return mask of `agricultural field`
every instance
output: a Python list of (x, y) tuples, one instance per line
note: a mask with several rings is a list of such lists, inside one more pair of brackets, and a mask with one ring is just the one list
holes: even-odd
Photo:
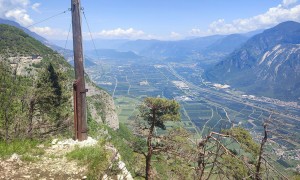
[[(204, 70), (194, 65), (164, 64), (145, 64), (128, 63), (116, 66), (112, 64), (110, 67), (106, 66), (106, 72), (98, 72), (101, 68), (95, 66), (88, 69), (87, 71), (92, 79), (101, 87), (107, 90), (114, 98), (120, 121), (126, 124), (130, 127), (134, 127), (134, 123), (138, 121), (138, 106), (144, 97), (163, 97), (177, 100), (181, 106), (181, 117), (182, 121), (178, 123), (166, 123), (167, 128), (178, 126), (182, 126), (192, 133), (197, 137), (205, 136), (209, 131), (218, 131), (235, 126), (241, 126), (249, 130), (256, 140), (260, 142), (264, 122), (269, 124), (268, 128), (273, 132), (273, 142), (287, 150), (300, 149), (300, 132), (298, 132), (300, 125), (299, 109), (291, 107), (285, 107), (265, 102), (242, 98), (242, 92), (237, 92), (228, 88), (217, 88), (210, 82), (205, 82), (201, 76)], [(295, 163), (282, 163), (285, 162), (293, 162), (293, 157), (288, 160), (278, 159), (278, 163), (284, 164), (286, 166)], [(163, 133), (159, 129), (156, 133)]]

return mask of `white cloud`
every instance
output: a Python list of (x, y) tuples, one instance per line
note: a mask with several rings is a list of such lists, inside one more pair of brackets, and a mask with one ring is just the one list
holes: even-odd
[[(45, 26), (47, 27), (31, 27), (30, 30), (46, 38), (47, 39), (65, 39), (67, 38), (68, 32), (61, 29), (56, 29), (49, 27)], [(69, 39), (72, 35), (70, 32), (69, 37)]]
[(180, 39), (181, 38), (181, 34), (175, 32), (171, 32), (170, 37), (172, 39)]
[(288, 6), (296, 3), (298, 1), (296, 0), (283, 0), (282, 3), (283, 6)]
[(27, 8), (28, 9), (30, 4), (30, 0), (0, 0), (0, 17), (6, 19), (12, 20), (17, 22), (21, 24), (22, 25), (27, 26), (33, 23), (33, 21), (27, 12)]
[(113, 37), (118, 36), (116, 37), (120, 36), (131, 37), (136, 37), (146, 34), (143, 31), (139, 30), (135, 30), (132, 28), (126, 29), (116, 28), (118, 29), (110, 30), (102, 30), (99, 34), (99, 35), (104, 36), (109, 36)]
[(136, 30), (132, 28), (125, 29), (119, 28), (111, 30), (103, 30), (99, 32), (95, 33), (93, 33), (93, 36), (97, 37), (108, 38), (133, 38), (131, 39), (139, 38), (147, 36), (144, 32), (140, 30)]
[(23, 25), (27, 26), (33, 23), (33, 21), (27, 13), (28, 12), (24, 9), (13, 9), (15, 10), (10, 10), (5, 13), (5, 17), (9, 19), (13, 19), (22, 24)]
[[(118, 29), (108, 30), (103, 30), (99, 32), (96, 32), (92, 33), (93, 38), (97, 38), (118, 39), (159, 39), (157, 36), (152, 36), (154, 35), (147, 34), (140, 30), (135, 30), (132, 28), (127, 29), (117, 28)], [(66, 40), (69, 32), (62, 29), (54, 28), (48, 27), (50, 26), (40, 27), (35, 26), (30, 28), (30, 30), (48, 39), (62, 40)], [(83, 38), (86, 39), (90, 39), (90, 33), (88, 32), (83, 32)], [(69, 39), (72, 39), (72, 30), (69, 34)]]
[[(102, 30), (99, 32), (93, 32), (92, 34), (93, 38), (115, 39), (145, 39), (168, 40), (177, 40), (182, 38), (183, 36), (180, 34), (176, 32), (170, 32), (170, 34), (168, 35), (159, 35), (149, 34), (141, 30), (137, 30), (133, 28), (127, 28), (129, 29), (121, 28), (115, 28), (117, 29), (106, 30)], [(90, 35), (89, 32), (83, 32), (83, 37), (87, 39), (90, 39)]]
[(41, 4), (39, 3), (34, 3), (31, 7), (34, 11), (39, 12), (40, 12), (38, 8), (39, 8)]
[(193, 28), (190, 32), (191, 35), (194, 36), (192, 35), (199, 36), (203, 36), (207, 35), (207, 32), (197, 28)]
[[(283, 0), (282, 4), (279, 4), (278, 6), (270, 8), (267, 12), (249, 18), (239, 19), (233, 20), (232, 22), (228, 23), (223, 19), (216, 20), (210, 24), (208, 30), (204, 31), (200, 29), (192, 29), (189, 34), (196, 35), (202, 35), (223, 34), (240, 33), (252, 31), (254, 30), (268, 28), (285, 21), (291, 20), (296, 21), (300, 21), (300, 5), (295, 5), (298, 0)], [(290, 5), (294, 4), (294, 7)]]

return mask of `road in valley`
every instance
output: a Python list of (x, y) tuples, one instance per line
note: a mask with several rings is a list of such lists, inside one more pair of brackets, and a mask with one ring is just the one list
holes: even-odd
[[(300, 121), (300, 117), (293, 116), (286, 114), (283, 113), (276, 110), (270, 109), (264, 107), (258, 106), (252, 103), (243, 101), (246, 99), (243, 99), (240, 97), (235, 96), (232, 94), (221, 93), (214, 90), (208, 87), (209, 88), (202, 88), (193, 84), (194, 83), (189, 82), (184, 78), (177, 73), (171, 65), (170, 66), (169, 64), (167, 69), (176, 77), (187, 85), (188, 85), (189, 88), (193, 90), (197, 90), (200, 93), (207, 93), (210, 95), (216, 96), (229, 101), (233, 101), (244, 105), (259, 109), (265, 111), (269, 112), (271, 114), (277, 114), (283, 117), (289, 118), (298, 121)], [(219, 107), (223, 108), (222, 106), (218, 105)], [(211, 100), (212, 99), (208, 100), (211, 101)]]

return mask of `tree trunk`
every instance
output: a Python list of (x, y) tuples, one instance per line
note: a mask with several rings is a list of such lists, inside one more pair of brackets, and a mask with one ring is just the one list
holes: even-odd
[(9, 120), (7, 114), (7, 109), (5, 109), (5, 114), (4, 112), (5, 118), (5, 142), (7, 143), (8, 142), (9, 128)]
[(153, 149), (152, 144), (152, 140), (153, 132), (155, 125), (156, 118), (155, 114), (155, 110), (152, 110), (152, 115), (153, 119), (149, 132), (149, 134), (147, 139), (148, 153), (146, 157), (146, 180), (152, 179), (151, 166), (151, 161)]
[(259, 154), (258, 161), (256, 167), (255, 179), (258, 180), (262, 179), (261, 178), (260, 173), (261, 162), (263, 151), (264, 144), (267, 142), (267, 135), (266, 124), (264, 124), (264, 138), (262, 140), (260, 149)]
[(205, 167), (205, 147), (208, 140), (211, 136), (209, 134), (205, 139), (201, 140), (198, 145), (198, 149), (199, 153), (198, 154), (197, 165), (198, 165), (196, 173), (197, 177), (197, 179), (201, 180), (203, 176)]
[(16, 122), (14, 126), (15, 138), (19, 138), (20, 132), (20, 120), (21, 122), (20, 118), (17, 118)]
[(197, 179), (201, 180), (202, 178), (205, 166), (204, 161), (204, 155), (203, 148), (201, 148), (199, 153), (198, 156), (197, 162), (198, 166), (197, 171), (196, 173), (198, 178)]
[(34, 111), (35, 103), (35, 99), (30, 99), (29, 112), (28, 119), (29, 123), (28, 126), (28, 130), (27, 132), (29, 137), (32, 138), (32, 127), (33, 123), (32, 123)]

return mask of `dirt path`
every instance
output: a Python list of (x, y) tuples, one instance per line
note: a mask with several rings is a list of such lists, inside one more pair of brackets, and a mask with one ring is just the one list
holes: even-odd
[(20, 155), (14, 154), (9, 158), (4, 160), (0, 160), (0, 179), (10, 179), (21, 180), (25, 179), (54, 180), (82, 179), (86, 179), (86, 175), (87, 171), (86, 167), (78, 167), (77, 162), (68, 160), (65, 156), (66, 154), (74, 149), (76, 143), (72, 143), (73, 140), (67, 140), (60, 142), (54, 141), (51, 146), (46, 148), (41, 144), (39, 148), (45, 149), (45, 153), (40, 157), (36, 156), (31, 158), (37, 159), (33, 161), (22, 161)]
[[(46, 147), (42, 144), (37, 147), (45, 150), (45, 153), (39, 157), (40, 156), (30, 156), (33, 161), (21, 161), (25, 158), (14, 153), (10, 158), (4, 159), (0, 159), (0, 180), (22, 180), (26, 179), (35, 180), (35, 179), (42, 180), (76, 180), (87, 179), (87, 166), (79, 166), (76, 161), (71, 161), (66, 158), (67, 153), (75, 149), (75, 147), (79, 147), (92, 146), (97, 144), (97, 141), (89, 137), (84, 141), (80, 142), (69, 139), (59, 141), (56, 139), (53, 140), (50, 147)], [(120, 155), (117, 151), (113, 146), (105, 145), (106, 149), (117, 155), (113, 159), (118, 162), (118, 166), (121, 171), (116, 177), (121, 180), (124, 179), (129, 180), (133, 180), (133, 179), (130, 173), (127, 169), (124, 162), (121, 159)], [(109, 180), (114, 178), (104, 175), (103, 180)]]
[(71, 179), (84, 179), (85, 173), (85, 169), (78, 167), (76, 162), (68, 161), (65, 157), (61, 158), (57, 157), (58, 158), (53, 158), (43, 157), (37, 162), (24, 162), (17, 158), (13, 160), (9, 159), (4, 161), (0, 161), (0, 179), (17, 179), (15, 180), (22, 179), (41, 179), (39, 180), (46, 179), (56, 179), (60, 180)]

